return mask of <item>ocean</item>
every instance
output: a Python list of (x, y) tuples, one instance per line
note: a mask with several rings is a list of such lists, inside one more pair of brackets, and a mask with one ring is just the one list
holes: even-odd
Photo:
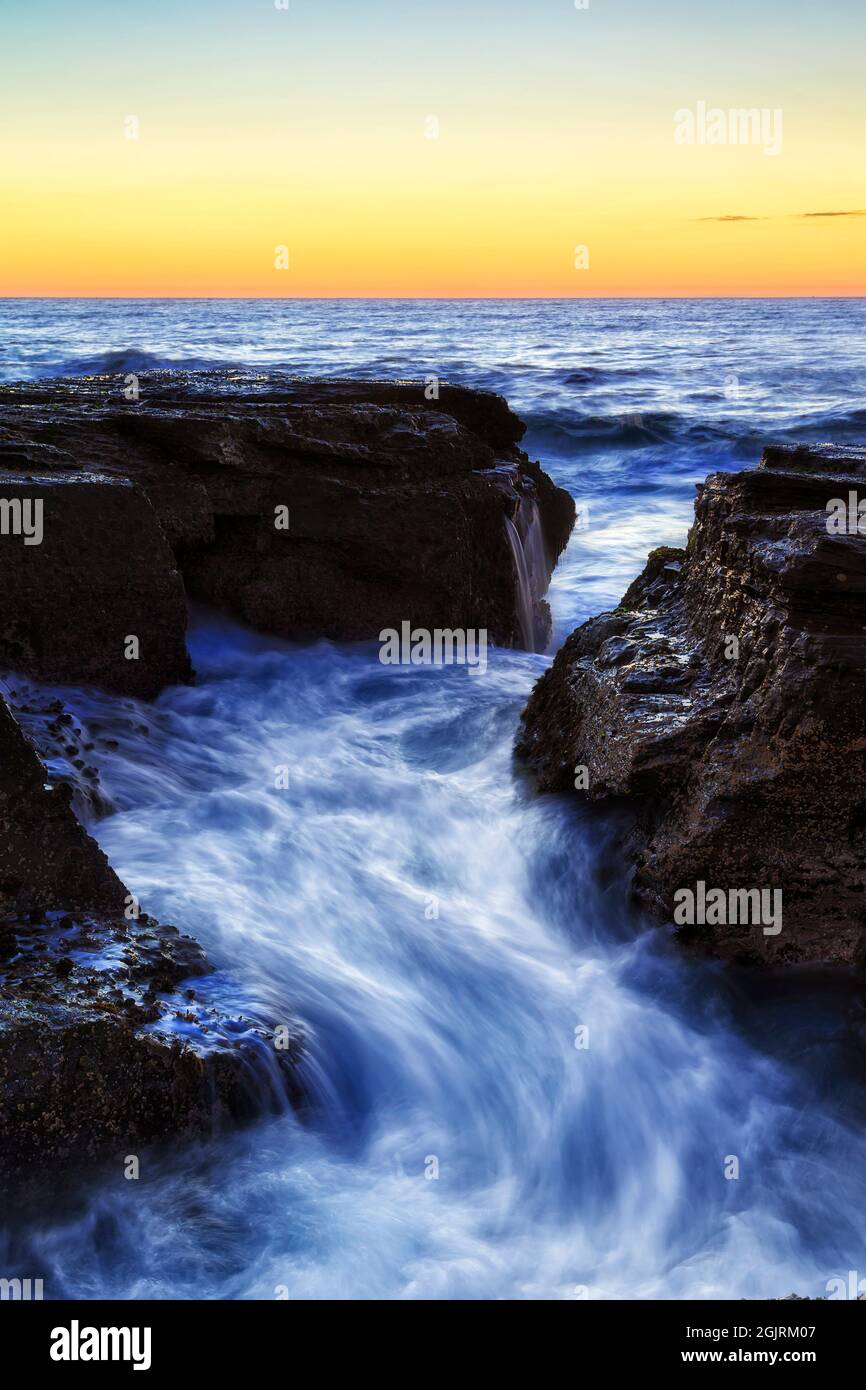
[[(147, 910), (197, 936), (219, 968), (224, 1004), (255, 1002), (277, 1019), (301, 1020), (314, 1107), (145, 1161), (139, 1181), (103, 1176), (82, 1197), (0, 1236), (3, 1271), (44, 1279), (47, 1298), (732, 1298), (825, 1293), (828, 1280), (866, 1269), (866, 1070), (849, 1023), (861, 1006), (849, 981), (822, 970), (753, 974), (688, 957), (630, 903), (615, 814), (538, 794), (511, 752), (522, 706), (556, 647), (579, 621), (616, 603), (653, 546), (684, 543), (697, 483), (713, 470), (750, 466), (766, 442), (866, 438), (866, 301), (812, 300), (493, 301), (0, 300), (0, 376), (6, 381), (72, 374), (241, 366), (316, 376), (436, 377), (501, 392), (529, 427), (523, 445), (577, 501), (578, 525), (551, 583), (554, 630), (548, 654), (491, 650), (483, 678), (458, 668), (383, 668), (375, 644), (290, 643), (253, 633), (213, 612), (194, 610), (190, 641), (198, 684), (165, 691), (151, 707), (89, 691), (63, 692), (80, 722), (111, 726), (117, 747), (99, 758), (100, 779), (114, 810), (88, 826)], [(290, 765), (290, 791), (275, 793), (269, 773), (276, 763)]]

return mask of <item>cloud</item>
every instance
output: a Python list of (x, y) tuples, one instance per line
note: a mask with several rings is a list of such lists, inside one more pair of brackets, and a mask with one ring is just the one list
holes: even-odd
[(857, 210), (825, 211), (809, 212), (797, 215), (803, 218), (826, 218), (849, 217), (862, 217), (866, 216), (866, 209), (859, 209)]
[[(814, 211), (786, 215), (799, 220), (808, 219), (851, 218), (866, 217), (866, 209)], [(714, 216), (708, 216), (692, 219), (697, 222), (712, 223), (731, 223), (752, 222), (772, 220), (782, 220), (778, 218), (773, 218), (739, 214), (726, 214)]]

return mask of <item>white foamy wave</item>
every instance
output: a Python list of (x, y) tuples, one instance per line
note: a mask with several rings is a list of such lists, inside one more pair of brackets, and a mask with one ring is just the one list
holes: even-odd
[[(612, 839), (618, 827), (557, 798), (537, 798), (512, 765), (511, 741), (518, 711), (545, 658), (496, 650), (483, 680), (458, 669), (381, 668), (373, 649), (273, 643), (207, 619), (193, 639), (200, 684), (166, 692), (153, 708), (90, 694), (65, 697), (83, 726), (96, 720), (118, 746), (99, 756), (103, 787), (118, 811), (91, 827), (145, 908), (197, 934), (217, 964), (273, 1017), (298, 1016), (308, 1033), (305, 1075), (316, 1104), (302, 1122), (288, 1115), (156, 1167), (131, 1202), (114, 1188), (92, 1193), (87, 1210), (47, 1223), (23, 1237), (33, 1267), (50, 1270), (53, 1291), (70, 1296), (272, 1297), (278, 1287), (293, 1297), (752, 1297), (821, 1290), (838, 1267), (860, 1267), (863, 1235), (853, 1217), (866, 1200), (866, 1147), (841, 1116), (859, 1102), (826, 1028), (838, 1007), (770, 998), (746, 1013), (757, 1036), (745, 1038), (737, 991), (721, 971), (684, 958), (630, 913)], [(727, 1182), (723, 1165), (738, 1155), (742, 1179)], [(289, 768), (288, 790), (274, 787), (276, 767)], [(588, 1029), (588, 1047), (576, 1047), (578, 1027)]]

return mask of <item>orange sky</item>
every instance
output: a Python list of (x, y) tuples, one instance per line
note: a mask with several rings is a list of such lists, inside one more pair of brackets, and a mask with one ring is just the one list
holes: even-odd
[[(523, 296), (862, 294), (866, 288), (866, 176), (864, 170), (866, 7), (843, 0), (814, 4), (731, 1), (717, 12), (677, 0), (655, 6), (594, 0), (581, 12), (569, 0), (470, 4), (290, 0), (288, 11), (240, 0), (191, 0), (181, 8), (161, 0), (133, 10), (96, 0), (81, 11), (55, 0), (37, 6), (4, 0), (5, 45), (0, 63), (0, 123), (5, 212), (0, 233), (0, 295)], [(697, 112), (700, 101), (709, 109), (780, 112), (777, 143), (677, 143), (677, 111)]]

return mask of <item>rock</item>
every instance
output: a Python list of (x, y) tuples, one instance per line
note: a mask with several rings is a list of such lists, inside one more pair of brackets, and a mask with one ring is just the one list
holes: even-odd
[(858, 490), (866, 497), (866, 449), (823, 447), (768, 448), (758, 469), (710, 476), (698, 490), (695, 519), (686, 551), (656, 550), (618, 608), (589, 621), (573, 633), (534, 690), (524, 715), (520, 747), (545, 789), (574, 787), (576, 767), (586, 767), (589, 799), (626, 798), (637, 814), (633, 846), (636, 892), (654, 911), (671, 920), (681, 889), (782, 889), (781, 931), (753, 921), (697, 923), (682, 934), (722, 957), (783, 963), (800, 961), (861, 962), (866, 921), (866, 789), (862, 772), (866, 742), (866, 540), (855, 534), (828, 535), (828, 503)]
[[(280, 1109), (301, 1096), (295, 1068), (299, 1045), (278, 1052), (262, 1027), (247, 1020), (228, 1020), (207, 1004), (210, 970), (198, 944), (165, 926), (83, 914), (65, 929), (56, 922), (13, 928), (14, 948), (0, 963), (0, 1179), (20, 1186), (38, 1182), (40, 1175), (115, 1161), (121, 1173), (124, 1159), (159, 1139), (199, 1137)], [(179, 985), (191, 976), (198, 977), (194, 1001)]]
[(53, 782), (0, 695), (0, 920), (9, 914), (84, 909), (123, 912), (126, 891), (101, 850), (76, 819), (70, 807), (71, 791), (66, 783)]
[[(574, 521), (574, 503), (517, 447), (524, 428), (498, 396), (443, 385), (435, 402), (415, 383), (300, 382), (248, 373), (156, 373), (140, 378), (141, 400), (126, 400), (123, 378), (76, 379), (0, 390), (0, 666), (13, 667), (20, 717), (43, 753), (69, 772), (62, 782), (50, 777), (9, 707), (0, 699), (0, 1179), (13, 1183), (133, 1154), (157, 1139), (201, 1134), (301, 1099), (298, 1028), (291, 1025), (288, 1050), (277, 1052), (266, 1020), (228, 1019), (208, 998), (224, 998), (197, 943), (146, 917), (125, 919), (131, 896), (73, 814), (72, 800), (88, 814), (107, 811), (96, 768), (87, 762), (94, 743), (53, 693), (40, 692), (26, 679), (95, 684), (144, 699), (191, 675), (185, 644), (185, 593), (224, 606), (255, 626), (289, 637), (377, 638), (382, 628), (486, 628), (493, 643), (535, 645), (545, 640), (547, 612), (541, 596)], [(138, 659), (127, 660), (128, 638), (138, 638)]]
[(7, 526), (0, 542), (0, 665), (50, 681), (94, 684), (142, 698), (153, 698), (164, 685), (190, 680), (191, 667), (185, 643), (186, 603), (182, 581), (154, 509), (141, 490), (125, 479), (90, 473), (18, 474), (0, 473), (0, 508), (24, 508), (39, 516), (40, 536), (31, 543)]
[[(128, 921), (123, 913), (132, 900), (104, 856), (73, 815), (68, 784), (51, 783), (35, 749), (0, 698), (0, 1181), (22, 1187), (63, 1171), (140, 1153), (142, 1145), (171, 1136), (201, 1135), (300, 1099), (297, 1029), (291, 1046), (277, 1053), (261, 1021), (229, 1019), (210, 1004), (210, 967), (198, 943), (143, 914)], [(194, 993), (182, 987), (192, 976), (197, 980)]]
[[(192, 597), (223, 606), (254, 626), (291, 638), (371, 639), (407, 620), (419, 628), (487, 628), (489, 640), (503, 645), (540, 644), (546, 637), (546, 610), (539, 600), (575, 520), (573, 501), (516, 447), (524, 428), (499, 396), (442, 384), (438, 400), (427, 401), (423, 383), (293, 381), (277, 374), (156, 372), (141, 376), (139, 401), (125, 400), (122, 377), (99, 377), (0, 388), (0, 464), (7, 472), (72, 477), (98, 470), (102, 476), (134, 481), (154, 507)], [(533, 621), (526, 623), (506, 519), (510, 519), (533, 562), (527, 565)]]

